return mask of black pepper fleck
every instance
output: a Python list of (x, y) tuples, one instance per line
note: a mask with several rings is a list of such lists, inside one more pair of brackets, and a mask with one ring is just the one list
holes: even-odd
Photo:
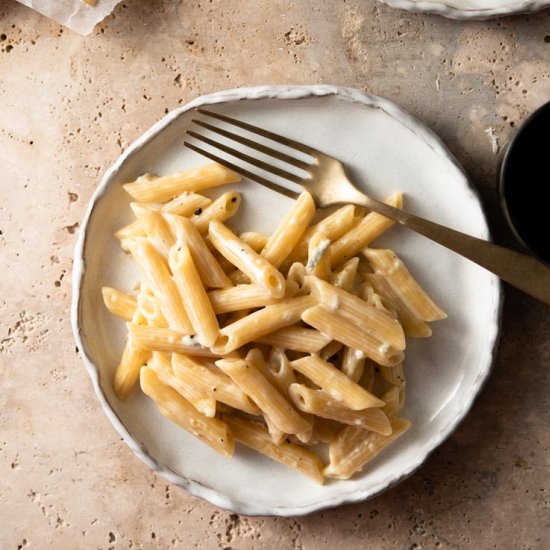
[(196, 214), (197, 216), (201, 214), (203, 210), (201, 209), (203, 208), (199, 208), (194, 212), (195, 216)]

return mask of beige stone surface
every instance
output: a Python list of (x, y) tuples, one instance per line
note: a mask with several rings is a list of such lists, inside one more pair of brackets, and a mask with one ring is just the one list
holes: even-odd
[(550, 310), (507, 287), (501, 340), (492, 377), (458, 431), (436, 451), (416, 474), (388, 493), (367, 502), (297, 519), (245, 518), (219, 510), (154, 475), (130, 453), (102, 413), (74, 345), (69, 324), (70, 280), (73, 248), (85, 207), (102, 173), (132, 141), (169, 110), (204, 93), (230, 87), (268, 83), (336, 83), (364, 89), (396, 101), (437, 131), (469, 172), (481, 192), (497, 241), (513, 244), (498, 207), (496, 169), (502, 148), (524, 116), (550, 98), (550, 12), (486, 22), (463, 23), (397, 11), (370, 0), (169, 0), (124, 2), (88, 37), (78, 36), (11, 0), (0, 2), (0, 256), (2, 269), (0, 291), (0, 549), (43, 548), (322, 549), (451, 548), (544, 549), (550, 541), (550, 401)]

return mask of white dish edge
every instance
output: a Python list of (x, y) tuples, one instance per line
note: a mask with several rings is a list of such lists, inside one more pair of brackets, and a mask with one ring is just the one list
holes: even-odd
[(550, 7), (550, 0), (532, 0), (526, 3), (519, 1), (517, 5), (513, 6), (503, 6), (491, 8), (479, 9), (460, 9), (448, 5), (443, 2), (437, 2), (406, 0), (379, 0), (380, 2), (388, 5), (393, 8), (401, 9), (415, 13), (423, 13), (439, 15), (450, 19), (459, 20), (482, 20), (513, 15), (528, 14), (537, 12)]

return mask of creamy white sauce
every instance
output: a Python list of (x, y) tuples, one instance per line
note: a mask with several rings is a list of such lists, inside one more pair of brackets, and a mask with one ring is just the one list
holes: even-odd
[(378, 351), (382, 354), (386, 354), (390, 349), (390, 345), (387, 343), (383, 343), (383, 344), (379, 346)]
[(321, 241), (308, 261), (306, 268), (310, 271), (314, 269), (318, 264), (321, 260), (323, 255), (331, 243), (329, 239), (324, 239), (326, 240)]
[(401, 268), (402, 264), (401, 260), (397, 259), (396, 258), (387, 272), (388, 275), (391, 275), (398, 271)]

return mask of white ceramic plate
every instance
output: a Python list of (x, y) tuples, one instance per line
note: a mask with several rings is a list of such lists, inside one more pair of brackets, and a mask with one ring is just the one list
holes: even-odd
[(515, 14), (533, 13), (544, 9), (550, 6), (550, 0), (444, 0), (440, 1), (420, 0), (379, 0), (393, 7), (417, 13), (421, 12), (437, 14), (448, 18), (460, 20), (481, 20)]
[[(130, 259), (121, 252), (112, 232), (130, 221), (129, 198), (119, 185), (147, 171), (163, 174), (204, 163), (204, 159), (181, 146), (185, 130), (190, 127), (194, 107), (212, 104), (217, 111), (257, 124), (319, 148), (344, 161), (357, 184), (376, 197), (385, 197), (400, 188), (405, 194), (405, 207), (418, 214), (482, 238), (488, 238), (487, 224), (476, 193), (451, 155), (435, 135), (391, 102), (354, 90), (328, 86), (304, 86), (296, 87), (261, 87), (228, 91), (203, 97), (167, 115), (131, 146), (106, 173), (92, 199), (82, 227), (74, 258), (72, 323), (75, 337), (99, 400), (112, 423), (138, 457), (166, 479), (219, 506), (244, 514), (273, 515), (301, 515), (323, 508), (370, 498), (412, 473), (451, 432), (467, 412), (488, 375), (499, 330), (500, 286), (496, 277), (424, 238), (396, 226), (376, 244), (392, 246), (448, 314), (450, 319), (433, 325), (433, 338), (410, 340), (406, 351), (407, 401), (403, 415), (412, 420), (413, 428), (354, 479), (319, 486), (291, 470), (239, 446), (234, 459), (225, 460), (161, 416), (150, 401), (137, 390), (126, 403), (119, 402), (113, 394), (111, 380), (125, 341), (125, 323), (111, 317), (102, 305), (101, 286), (106, 285), (131, 290), (138, 277)], [(273, 230), (289, 206), (289, 199), (246, 181), (240, 187), (244, 197), (237, 223), (239, 229)]]

